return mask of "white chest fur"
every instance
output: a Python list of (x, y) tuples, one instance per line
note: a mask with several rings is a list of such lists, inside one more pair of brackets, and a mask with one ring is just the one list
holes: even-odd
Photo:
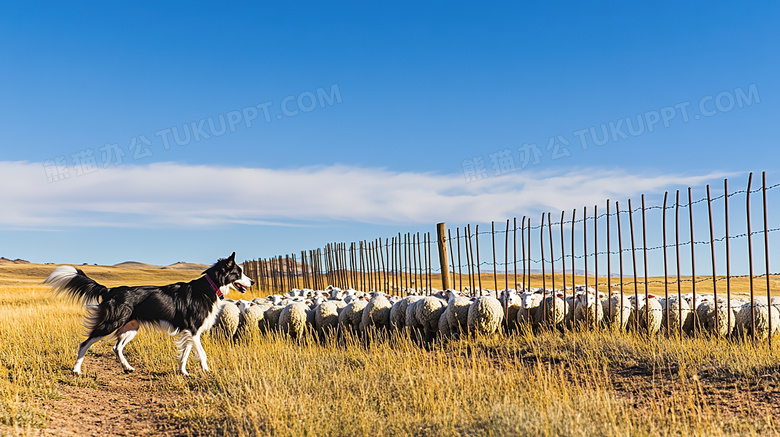
[(218, 299), (213, 305), (211, 310), (196, 334), (200, 334), (205, 331), (209, 330), (214, 324), (219, 314), (222, 309), (224, 302)]

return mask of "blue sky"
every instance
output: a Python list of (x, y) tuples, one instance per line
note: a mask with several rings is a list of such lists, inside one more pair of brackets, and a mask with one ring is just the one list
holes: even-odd
[[(776, 180), (780, 100), (780, 5), (766, 2), (743, 6), (709, 3), (650, 3), (639, 6), (615, 3), (484, 4), (459, 2), (319, 3), (144, 4), (4, 2), (0, 4), (0, 159), (3, 209), (0, 213), (0, 256), (42, 262), (115, 264), (129, 259), (163, 265), (183, 260), (208, 263), (235, 250), (241, 260), (299, 251), (329, 243), (391, 236), (400, 231), (433, 231), (436, 221), (481, 223), (548, 210), (556, 211), (646, 193), (656, 201), (663, 192), (693, 185), (699, 198), (706, 182), (720, 186), (726, 175), (741, 187), (748, 172), (766, 170), (771, 183)], [(524, 163), (519, 147), (535, 145), (542, 154)], [(510, 162), (494, 168), (491, 156), (508, 149)], [(610, 138), (598, 146), (603, 127)], [(193, 129), (203, 132), (196, 142)]]

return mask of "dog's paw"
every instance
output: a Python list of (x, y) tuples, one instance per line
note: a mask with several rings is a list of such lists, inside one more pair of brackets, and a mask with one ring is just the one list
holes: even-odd
[(128, 368), (124, 368), (124, 373), (131, 373), (135, 371), (136, 370), (132, 367), (126, 367)]

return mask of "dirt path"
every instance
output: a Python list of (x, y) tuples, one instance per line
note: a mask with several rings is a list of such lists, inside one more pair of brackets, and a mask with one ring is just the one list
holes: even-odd
[(86, 376), (82, 378), (91, 378), (94, 384), (85, 379), (85, 385), (92, 385), (97, 388), (85, 387), (78, 387), (61, 382), (56, 387), (65, 398), (57, 400), (48, 400), (43, 407), (50, 419), (46, 429), (22, 433), (25, 434), (48, 436), (173, 436), (192, 435), (189, 431), (167, 417), (167, 407), (177, 400), (176, 396), (156, 394), (150, 376), (141, 368), (131, 374), (122, 374), (112, 355), (100, 354), (90, 356), (85, 364)]

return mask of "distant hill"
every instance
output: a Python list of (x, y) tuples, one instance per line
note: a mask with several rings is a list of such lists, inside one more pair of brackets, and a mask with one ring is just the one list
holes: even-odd
[(207, 269), (210, 266), (199, 264), (183, 262), (179, 262), (166, 266), (153, 265), (132, 261), (127, 261), (114, 265), (114, 267), (134, 269), (150, 269), (173, 270), (198, 270), (202, 271)]
[(30, 262), (25, 260), (19, 259), (12, 260), (4, 257), (0, 257), (0, 265), (11, 264), (30, 264)]
[(131, 261), (127, 261), (114, 265), (114, 267), (124, 268), (145, 269), (159, 269), (162, 267), (155, 265), (151, 265), (139, 262)]
[(203, 271), (209, 268), (209, 266), (201, 264), (197, 264), (184, 262), (178, 262), (168, 266), (162, 267), (160, 269), (177, 270), (199, 270)]

